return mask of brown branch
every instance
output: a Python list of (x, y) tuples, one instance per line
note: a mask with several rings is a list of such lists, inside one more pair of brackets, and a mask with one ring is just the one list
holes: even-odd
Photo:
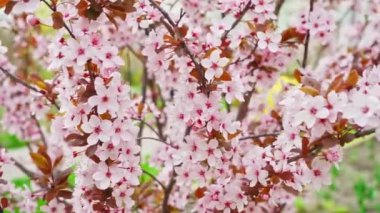
[[(308, 54), (309, 45), (310, 41), (310, 29), (308, 29), (307, 32), (305, 41), (304, 50), (303, 58), (302, 63), (302, 68), (305, 68), (307, 64)], [(310, 17), (311, 13), (313, 10), (314, 4), (314, 0), (310, 0), (309, 18), (309, 23), (310, 21)]]
[(239, 15), (239, 16), (234, 22), (230, 28), (223, 33), (225, 34), (223, 34), (221, 39), (224, 40), (226, 39), (228, 35), (240, 22), (244, 16), (248, 11), (251, 7), (251, 1), (249, 1), (245, 7), (241, 12)]
[(277, 17), (278, 16), (281, 9), (285, 2), (285, 0), (278, 0), (276, 4), (275, 10), (274, 13)]
[(173, 145), (167, 142), (160, 139), (155, 138), (151, 137), (140, 137), (136, 139), (140, 140), (144, 140), (145, 139), (150, 140), (154, 140), (160, 142), (164, 144), (173, 147), (171, 148), (175, 148)]
[(271, 136), (275, 137), (279, 135), (281, 133), (267, 133), (263, 134), (257, 135), (252, 135), (240, 138), (239, 141), (241, 141), (251, 139), (258, 139), (262, 137), (269, 137)]
[[(76, 39), (75, 35), (73, 33), (64, 21), (62, 19), (63, 23), (63, 26), (68, 32), (70, 36), (74, 39)], [(51, 10), (54, 12), (58, 12), (57, 11), (56, 7), (51, 5), (45, 0), (41, 0), (42, 2), (46, 4), (49, 8)]]
[(162, 205), (162, 212), (165, 213), (171, 213), (170, 208), (168, 204), (171, 192), (174, 186), (176, 181), (175, 178), (175, 173), (174, 176), (171, 178), (169, 183), (167, 187), (166, 188), (164, 195), (164, 199)]
[(32, 117), (35, 121), (38, 128), (39, 133), (42, 141), (45, 147), (47, 147), (47, 140), (44, 133), (43, 132), (42, 128), (39, 122), (35, 116), (33, 114)]
[[(201, 79), (200, 78), (200, 83), (203, 89), (205, 88), (206, 84), (206, 80), (204, 76), (203, 69), (203, 68), (197, 61), (194, 55), (192, 54), (185, 41), (182, 40), (181, 45), (181, 46), (185, 52), (190, 58), (191, 60), (194, 64), (197, 71)], [(175, 32), (171, 32), (173, 31), (166, 25), (164, 24), (167, 22), (163, 22), (163, 23), (168, 30), (172, 35), (173, 36), (175, 36), (176, 33), (178, 33), (178, 28), (173, 20), (165, 10), (153, 0), (149, 0), (153, 7), (160, 11), (160, 12), (163, 16), (169, 23), (172, 28), (173, 28)], [(180, 39), (180, 36), (176, 36), (179, 37)]]
[(26, 167), (15, 159), (13, 158), (10, 159), (13, 161), (15, 166), (19, 169), (25, 174), (30, 177), (33, 178), (35, 177), (35, 173), (26, 168)]
[[(340, 144), (343, 146), (351, 142), (355, 139), (362, 137), (367, 136), (374, 133), (375, 131), (375, 129), (368, 129), (370, 130), (360, 131), (355, 134), (351, 134), (347, 135), (342, 138), (341, 137)], [(319, 152), (323, 149), (323, 145), (321, 144), (317, 144), (312, 148), (306, 156), (301, 154), (291, 158), (288, 161), (289, 163), (294, 162), (298, 160), (303, 158), (312, 157), (318, 155)]]
[(147, 175), (151, 177), (155, 182), (161, 186), (164, 191), (165, 191), (167, 190), (164, 184), (160, 181), (152, 174), (149, 172), (143, 169), (142, 168), (142, 172)]
[(44, 95), (44, 93), (38, 89), (30, 85), (24, 81), (20, 79), (12, 74), (7, 70), (1, 67), (0, 68), (0, 69), (4, 74), (17, 83), (22, 85), (27, 88), (33, 91)]
[(52, 100), (48, 97), (47, 97), (45, 92), (34, 87), (12, 74), (7, 70), (2, 67), (0, 67), (0, 70), (8, 77), (15, 82), (22, 85), (23, 86), (35, 92), (39, 93), (45, 97), (48, 101), (58, 109), (60, 108), (58, 104), (53, 100)]

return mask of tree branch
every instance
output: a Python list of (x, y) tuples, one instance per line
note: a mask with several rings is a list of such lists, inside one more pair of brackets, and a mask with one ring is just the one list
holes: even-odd
[(164, 199), (162, 205), (162, 212), (165, 213), (169, 213), (171, 212), (168, 204), (171, 192), (174, 186), (176, 181), (174, 177), (175, 176), (173, 176), (170, 181), (167, 187), (166, 188), (164, 196)]
[(39, 93), (45, 97), (48, 101), (58, 109), (60, 108), (58, 104), (53, 100), (46, 96), (45, 92), (42, 91), (32, 86), (26, 82), (17, 77), (12, 74), (7, 70), (2, 67), (0, 67), (0, 70), (8, 77), (15, 82), (22, 85), (23, 86), (35, 92)]
[(167, 190), (164, 184), (155, 177), (154, 175), (147, 171), (143, 169), (142, 168), (142, 172), (147, 175), (151, 177), (154, 181), (162, 187), (165, 192)]
[[(181, 46), (185, 52), (190, 58), (194, 64), (197, 71), (200, 76), (200, 82), (202, 87), (205, 88), (206, 84), (206, 80), (203, 73), (203, 68), (197, 61), (194, 55), (192, 54), (185, 41), (182, 40), (182, 44)], [(176, 33), (178, 33), (178, 28), (176, 25), (176, 24), (166, 11), (161, 7), (153, 0), (149, 0), (153, 7), (160, 11), (160, 12), (163, 16), (169, 23), (172, 28), (173, 28), (175, 32), (173, 33), (169, 28), (168, 31), (173, 35), (171, 36), (175, 36)], [(167, 28), (168, 28), (166, 25), (164, 26)]]
[(221, 39), (224, 40), (226, 39), (228, 35), (240, 22), (244, 16), (248, 11), (251, 7), (251, 1), (249, 1), (245, 7), (241, 12), (239, 15), (239, 16), (234, 22), (230, 28), (226, 31), (223, 33), (225, 34), (223, 34)]
[(158, 141), (165, 144), (166, 145), (171, 146), (169, 147), (175, 148), (173, 145), (167, 142), (160, 139), (155, 138), (151, 137), (140, 137), (136, 139), (141, 140), (145, 139), (149, 140), (153, 140)]
[[(302, 68), (305, 68), (307, 64), (308, 54), (309, 45), (310, 41), (310, 29), (308, 29), (307, 32), (305, 41), (304, 50), (303, 58), (302, 63)], [(310, 21), (310, 15), (313, 10), (314, 4), (314, 0), (310, 0), (309, 18), (309, 23)]]
[(22, 164), (15, 159), (13, 158), (10, 159), (13, 161), (15, 166), (23, 172), (23, 173), (32, 178), (35, 177), (35, 176), (34, 172), (33, 172), (28, 169)]
[(241, 141), (249, 139), (258, 139), (262, 137), (268, 137), (272, 136), (275, 137), (279, 135), (281, 133), (264, 133), (266, 134), (254, 135), (248, 136), (240, 138), (239, 141)]
[(276, 4), (275, 10), (274, 13), (277, 17), (278, 16), (281, 9), (285, 2), (285, 0), (278, 0)]
[[(63, 23), (63, 26), (68, 32), (70, 36), (74, 39), (76, 39), (75, 35), (73, 33), (64, 21), (62, 19)], [(51, 10), (54, 12), (57, 12), (56, 7), (54, 7), (51, 5), (45, 0), (41, 0), (42, 2), (46, 4), (49, 8)]]

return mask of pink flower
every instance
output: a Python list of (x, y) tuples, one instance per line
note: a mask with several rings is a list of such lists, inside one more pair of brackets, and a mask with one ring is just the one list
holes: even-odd
[(117, 167), (117, 165), (112, 164), (114, 165), (109, 166), (104, 162), (100, 162), (97, 166), (95, 172), (92, 176), (94, 180), (97, 187), (98, 188), (103, 190), (106, 189), (111, 186), (111, 187), (121, 180), (124, 175), (123, 169)]
[(239, 78), (234, 78), (230, 81), (223, 82), (220, 86), (222, 90), (226, 95), (225, 94), (226, 102), (230, 104), (231, 104), (233, 99), (235, 98), (242, 102), (244, 101), (244, 97), (243, 94), (245, 91), (243, 84), (241, 84), (241, 79)]
[(116, 114), (115, 113), (119, 108), (116, 92), (113, 88), (106, 88), (106, 87), (100, 78), (97, 78), (95, 82), (95, 88), (97, 95), (93, 96), (88, 99), (88, 103), (93, 107), (97, 106), (97, 110), (99, 114), (102, 114), (108, 111), (112, 115)]
[(218, 149), (218, 145), (219, 145), (217, 140), (215, 139), (211, 139), (206, 146), (208, 148), (205, 148), (206, 156), (207, 161), (210, 166), (215, 167), (222, 154), (220, 150)]
[(132, 124), (130, 120), (125, 121), (120, 119), (117, 119), (113, 121), (113, 127), (112, 125), (113, 132), (111, 138), (112, 142), (114, 145), (118, 145), (120, 142), (121, 141), (131, 141), (135, 139), (134, 134), (135, 133), (138, 131), (137, 127)]
[(257, 31), (258, 43), (258, 47), (263, 50), (266, 49), (270, 49), (268, 50), (272, 52), (276, 52), (279, 50), (279, 46), (278, 46), (281, 40), (281, 35), (273, 32), (263, 32), (259, 31), (258, 33)]
[(112, 122), (108, 120), (103, 120), (98, 117), (92, 114), (89, 121), (84, 121), (81, 127), (84, 132), (90, 134), (87, 140), (88, 144), (91, 145), (96, 144), (99, 140), (103, 142), (107, 142), (110, 138), (112, 132), (110, 131), (112, 127)]
[(134, 189), (129, 187), (128, 186), (126, 183), (121, 184), (123, 185), (114, 188), (112, 194), (115, 197), (117, 206), (121, 208), (131, 209), (133, 206), (135, 202), (133, 201), (131, 197), (134, 191)]
[(343, 116), (346, 118), (351, 119), (358, 125), (362, 127), (368, 125), (374, 126), (378, 125), (377, 120), (374, 116), (374, 115), (380, 108), (380, 101), (376, 97), (368, 95), (366, 95), (360, 92), (355, 92), (351, 95), (350, 100), (350, 104), (345, 107), (343, 111)]
[(93, 52), (88, 48), (89, 46), (88, 42), (86, 40), (82, 40), (79, 42), (71, 38), (70, 37), (67, 41), (68, 46), (67, 47), (65, 56), (70, 60), (75, 61), (77, 65), (81, 66), (85, 65), (86, 62), (93, 57)]
[(47, 206), (43, 206), (42, 205), (41, 210), (48, 213), (63, 213), (67, 212), (65, 210), (65, 204), (61, 202), (57, 202), (59, 201), (56, 199), (54, 199), (49, 202)]
[(267, 185), (267, 181), (266, 178), (267, 178), (269, 173), (258, 165), (248, 166), (246, 173), (246, 178), (250, 180), (250, 186), (252, 187), (256, 186), (257, 183), (261, 183), (260, 184), (265, 186)]
[(142, 171), (139, 163), (140, 163), (139, 157), (134, 157), (132, 158), (131, 158), (126, 162), (124, 166), (126, 169), (124, 177), (127, 179), (129, 184), (132, 185), (138, 185), (139, 183), (139, 178), (142, 173)]
[(100, 147), (96, 150), (96, 154), (102, 162), (109, 158), (112, 160), (116, 160), (118, 158), (119, 154), (119, 147), (114, 147), (116, 146), (112, 143), (110, 142), (107, 142), (103, 143), (101, 147)]
[(27, 13), (32, 13), (36, 11), (39, 6), (40, 2), (39, 0), (20, 0), (19, 2), (18, 0), (12, 9), (12, 11), (11, 9), (12, 14), (18, 15), (24, 12)]
[(224, 58), (220, 58), (221, 50), (217, 49), (213, 51), (209, 57), (202, 60), (201, 63), (204, 68), (206, 68), (205, 77), (208, 81), (212, 80), (215, 77), (220, 77), (223, 73), (223, 69), (228, 63), (228, 59), (223, 57)]
[(314, 97), (306, 97), (306, 100), (304, 100), (303, 109), (299, 112), (295, 114), (293, 123), (291, 123), (295, 126), (302, 124), (300, 123), (305, 123), (308, 128), (311, 128), (316, 122), (318, 118), (321, 119), (327, 118), (329, 114), (329, 110), (326, 107), (326, 100), (321, 96), (318, 96)]
[(330, 171), (331, 165), (331, 164), (325, 161), (317, 159), (315, 159), (312, 163), (312, 179), (311, 183), (313, 187), (317, 190), (319, 190), (322, 186), (331, 184), (331, 179), (329, 171)]
[(116, 47), (112, 46), (106, 46), (101, 48), (98, 57), (102, 62), (103, 67), (105, 68), (116, 67), (124, 65), (124, 62), (118, 54), (118, 50)]
[(82, 104), (84, 105), (79, 105), (75, 107), (70, 108), (69, 110), (66, 114), (64, 123), (65, 125), (65, 127), (74, 127), (78, 126), (81, 122), (87, 119), (87, 115), (90, 113), (91, 109), (91, 107), (87, 104)]

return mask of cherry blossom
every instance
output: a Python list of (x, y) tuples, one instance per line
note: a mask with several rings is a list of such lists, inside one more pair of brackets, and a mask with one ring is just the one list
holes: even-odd
[(215, 77), (220, 77), (223, 73), (223, 69), (228, 63), (228, 59), (224, 57), (220, 57), (221, 52), (218, 48), (217, 50), (214, 50), (209, 57), (204, 59), (201, 61), (202, 65), (202, 66), (206, 68), (205, 77), (206, 79), (210, 81), (211, 79)]
[(93, 96), (88, 99), (88, 103), (93, 107), (97, 106), (97, 109), (98, 113), (102, 114), (108, 111), (112, 114), (113, 114), (118, 110), (118, 106), (116, 92), (113, 87), (107, 88), (102, 84), (102, 80), (98, 78), (98, 79), (95, 80), (95, 88), (97, 95)]
[(281, 40), (281, 35), (277, 34), (273, 32), (257, 32), (258, 42), (258, 47), (261, 49), (267, 49), (272, 52), (277, 52), (279, 49), (278, 45)]
[[(0, 81), (1, 129), (27, 143), (32, 160), (10, 157), (8, 148), (0, 148), (0, 178), (9, 167), (19, 167), (33, 182), (31, 189), (15, 188), (9, 180), (0, 180), (0, 196), (12, 199), (10, 211), (34, 212), (41, 198), (48, 203), (41, 209), (47, 212), (158, 212), (183, 211), (206, 212), (277, 212), (280, 206), (283, 212), (294, 212), (294, 200), (306, 190), (318, 190), (331, 183), (330, 171), (344, 160), (343, 146), (358, 138), (373, 134), (380, 139), (380, 103), (379, 41), (377, 9), (379, 5), (373, 1), (365, 3), (366, 7), (343, 7), (334, 1), (312, 1), (301, 4), (290, 15), (284, 12), (290, 1), (252, 0), (177, 1), (174, 5), (169, 0), (103, 1), (94, 3), (88, 0), (78, 2), (30, 1), (5, 1), (0, 6), (6, 10), (6, 21), (0, 23), (1, 29), (14, 35), (0, 45)], [(65, 184), (75, 175), (74, 188)], [(337, 17), (342, 12), (356, 17), (351, 20), (351, 16)]]
[(119, 168), (115, 165), (108, 166), (106, 163), (102, 162), (96, 167), (96, 171), (92, 176), (95, 182), (96, 186), (100, 189), (105, 189), (111, 186), (114, 186), (117, 182), (121, 180), (123, 176), (123, 169)]
[(66, 212), (65, 209), (65, 204), (63, 203), (58, 202), (58, 200), (54, 199), (56, 200), (51, 201), (47, 206), (42, 206), (41, 209), (42, 211), (52, 213), (62, 213)]
[(105, 142), (109, 140), (111, 136), (111, 132), (110, 131), (112, 127), (112, 122), (108, 120), (103, 120), (98, 117), (95, 115), (91, 115), (90, 119), (87, 121), (85, 121), (81, 127), (83, 131), (89, 134), (90, 134), (87, 140), (87, 142), (91, 145), (96, 144), (99, 140), (103, 142)]

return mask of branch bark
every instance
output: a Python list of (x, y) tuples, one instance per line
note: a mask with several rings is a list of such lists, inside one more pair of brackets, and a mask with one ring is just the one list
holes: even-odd
[[(307, 32), (305, 41), (304, 50), (303, 58), (302, 63), (302, 68), (305, 68), (307, 64), (308, 54), (309, 45), (310, 41), (310, 29), (308, 29)], [(310, 0), (309, 18), (309, 23), (310, 21), (310, 15), (313, 10), (314, 4), (314, 0)]]
[(245, 7), (241, 12), (239, 15), (239, 16), (234, 22), (230, 28), (226, 31), (224, 33), (222, 37), (222, 40), (225, 40), (230, 32), (238, 25), (244, 16), (248, 11), (251, 7), (252, 5), (250, 0)]

